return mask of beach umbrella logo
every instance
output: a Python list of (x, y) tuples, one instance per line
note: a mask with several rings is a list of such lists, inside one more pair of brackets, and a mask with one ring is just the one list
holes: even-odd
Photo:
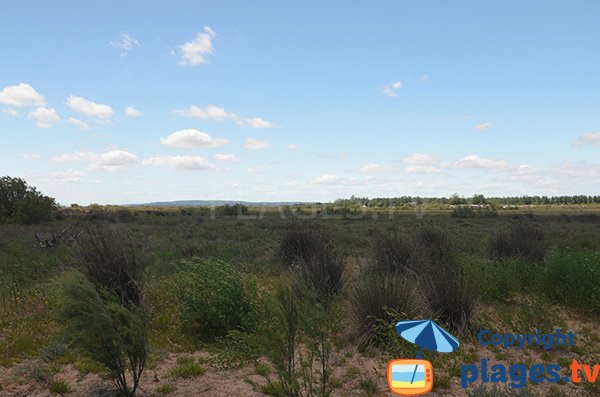
[[(388, 385), (391, 391), (395, 394), (403, 396), (416, 396), (425, 394), (432, 390), (433, 384), (433, 369), (432, 365), (429, 361), (421, 359), (422, 353), (419, 349), (416, 359), (398, 359), (392, 360), (388, 363), (387, 376)], [(431, 320), (411, 320), (409, 321), (401, 321), (396, 324), (396, 331), (401, 337), (423, 349), (443, 353), (448, 353), (457, 349), (460, 345), (458, 340), (448, 332)]]

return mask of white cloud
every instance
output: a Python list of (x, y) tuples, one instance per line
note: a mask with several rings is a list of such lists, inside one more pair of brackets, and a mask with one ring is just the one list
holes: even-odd
[(399, 81), (395, 81), (390, 84), (386, 85), (382, 88), (382, 92), (386, 95), (390, 97), (395, 97), (397, 96), (397, 92), (401, 89), (402, 85), (403, 84)]
[(67, 100), (67, 106), (74, 111), (90, 117), (94, 117), (100, 119), (110, 119), (114, 114), (112, 107), (103, 104), (99, 104), (88, 100), (82, 97), (76, 96), (71, 95)]
[(73, 169), (66, 171), (52, 172), (50, 176), (50, 180), (55, 182), (72, 183), (76, 183), (80, 181), (82, 176), (84, 176), (84, 172), (80, 170), (74, 170)]
[(299, 145), (297, 144), (288, 144), (287, 147), (289, 150), (297, 150), (299, 147)]
[(575, 146), (589, 145), (600, 146), (600, 131), (596, 132), (590, 132), (582, 134), (573, 144)]
[(169, 157), (165, 156), (159, 157), (153, 157), (143, 160), (142, 165), (150, 167), (166, 167), (178, 170), (202, 170), (213, 169), (216, 167), (211, 164), (204, 158), (200, 156), (184, 155)]
[(141, 47), (139, 41), (132, 37), (126, 32), (120, 34), (119, 39), (109, 42), (110, 46), (123, 50), (121, 54), (122, 57), (127, 56), (128, 52), (132, 50), (135, 47)]
[(244, 127), (248, 127), (257, 129), (262, 128), (273, 128), (275, 123), (258, 117), (252, 118), (243, 118), (235, 113), (227, 112), (224, 108), (212, 105), (209, 105), (205, 108), (203, 108), (193, 105), (186, 109), (175, 110), (175, 113), (184, 117), (192, 117), (202, 119), (208, 119), (216, 121), (223, 121), (230, 120), (234, 122), (239, 126)]
[(28, 118), (36, 121), (36, 125), (40, 128), (49, 128), (54, 124), (59, 122), (60, 118), (56, 112), (56, 110), (52, 108), (38, 107), (32, 111), (28, 114)]
[(258, 117), (254, 118), (241, 119), (234, 116), (234, 119), (237, 124), (244, 127), (248, 127), (256, 129), (265, 128), (271, 128), (275, 125), (271, 122)]
[(247, 138), (243, 146), (243, 147), (249, 150), (259, 150), (271, 148), (272, 146), (270, 143), (256, 139), (249, 138), (248, 140)]
[(214, 139), (207, 133), (199, 131), (195, 129), (185, 129), (174, 132), (165, 138), (161, 138), (161, 144), (168, 146), (182, 148), (190, 148), (198, 146), (213, 147), (221, 146), (229, 143), (229, 141), (225, 139)]
[(325, 185), (334, 184), (338, 183), (341, 179), (339, 176), (332, 174), (322, 174), (322, 175), (310, 181), (314, 184)]
[(12, 106), (22, 107), (45, 106), (45, 100), (31, 85), (24, 83), (19, 83), (21, 84), (6, 87), (0, 91), (0, 103)]
[(4, 109), (0, 109), (0, 111), (1, 113), (11, 117), (19, 117), (19, 112), (13, 109), (3, 108)]
[(35, 153), (29, 153), (22, 152), (18, 153), (19, 157), (29, 160), (39, 160), (43, 158), (44, 157), (40, 155)]
[(433, 155), (428, 153), (413, 153), (408, 156), (403, 158), (402, 162), (406, 164), (417, 165), (431, 164), (436, 162), (434, 161), (436, 161)]
[(370, 163), (363, 166), (359, 169), (359, 172), (364, 173), (393, 173), (398, 171), (396, 168), (379, 164), (374, 163)]
[(80, 130), (87, 130), (89, 129), (89, 125), (85, 122), (81, 120), (71, 117), (70, 116), (67, 120), (68, 123), (74, 126)]
[(215, 154), (214, 157), (215, 160), (220, 161), (240, 161), (240, 158), (238, 157), (234, 154)]
[(420, 165), (410, 165), (405, 168), (405, 173), (410, 174), (438, 174), (442, 172), (437, 168), (432, 166)]
[(455, 168), (464, 169), (469, 168), (476, 169), (480, 169), (492, 171), (503, 171), (507, 170), (511, 167), (509, 162), (505, 160), (489, 159), (479, 157), (475, 155), (469, 155), (457, 161), (450, 163), (444, 164), (449, 168)]
[(193, 105), (186, 109), (176, 110), (175, 113), (181, 116), (187, 117), (191, 117), (203, 119), (209, 119), (217, 121), (223, 121), (229, 118), (230, 114), (223, 108), (212, 105), (208, 105), (205, 109), (194, 105)]
[(206, 26), (202, 32), (197, 33), (194, 39), (179, 46), (181, 53), (180, 65), (197, 65), (206, 63), (206, 55), (211, 54), (214, 52), (212, 41), (216, 34), (210, 27)]
[(118, 171), (124, 169), (126, 166), (135, 164), (138, 162), (138, 158), (135, 154), (122, 150), (112, 150), (104, 153), (99, 153), (88, 151), (77, 151), (69, 154), (65, 154), (51, 158), (52, 161), (59, 162), (82, 162), (89, 163), (89, 169), (97, 171)]
[(474, 127), (474, 129), (481, 130), (485, 130), (490, 128), (494, 126), (493, 125), (491, 122), (481, 122), (483, 123), (476, 124)]
[(136, 109), (132, 106), (128, 106), (125, 110), (125, 114), (129, 117), (133, 117), (133, 118), (142, 116), (143, 114), (144, 113)]

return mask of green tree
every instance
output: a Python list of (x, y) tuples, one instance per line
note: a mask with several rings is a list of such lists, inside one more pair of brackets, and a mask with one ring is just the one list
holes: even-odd
[(5, 176), (0, 178), (0, 223), (12, 222), (28, 224), (50, 221), (57, 208), (56, 200), (44, 195), (35, 188), (28, 185), (24, 179)]

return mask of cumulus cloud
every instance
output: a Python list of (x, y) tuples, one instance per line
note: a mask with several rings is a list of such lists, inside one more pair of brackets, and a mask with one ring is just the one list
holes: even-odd
[(213, 105), (209, 105), (204, 109), (198, 106), (192, 105), (187, 109), (175, 110), (175, 113), (181, 116), (188, 117), (192, 117), (202, 119), (208, 119), (218, 121), (223, 121), (229, 118), (230, 114), (223, 108)]
[(600, 131), (596, 132), (590, 132), (582, 134), (573, 144), (575, 145), (573, 146), (578, 146), (589, 145), (600, 146)]
[(202, 119), (207, 119), (221, 122), (222, 121), (231, 120), (239, 126), (253, 128), (257, 129), (262, 128), (272, 128), (275, 126), (273, 122), (257, 117), (253, 118), (244, 118), (236, 113), (226, 111), (224, 108), (213, 105), (209, 105), (204, 108), (193, 105), (186, 109), (175, 110), (175, 113), (184, 117), (190, 117)]
[(21, 84), (6, 87), (0, 91), (0, 103), (2, 104), (19, 107), (31, 107), (38, 106), (40, 107), (45, 105), (45, 100), (31, 85), (24, 83), (19, 83)]
[(52, 161), (59, 162), (82, 162), (89, 163), (89, 169), (97, 171), (118, 171), (124, 169), (126, 166), (138, 163), (138, 157), (134, 154), (130, 152), (122, 150), (112, 150), (104, 153), (99, 153), (88, 151), (77, 151), (69, 154), (65, 154), (51, 158)]
[(299, 145), (297, 144), (288, 144), (287, 147), (289, 150), (297, 150), (299, 147)]
[(482, 158), (475, 155), (470, 155), (451, 163), (444, 164), (449, 168), (468, 169), (466, 168), (477, 169), (481, 169), (491, 171), (505, 171), (511, 168), (509, 161), (503, 160), (492, 159)]
[(182, 148), (190, 148), (199, 146), (210, 147), (215, 147), (225, 145), (229, 143), (229, 141), (225, 139), (214, 139), (207, 133), (199, 131), (195, 129), (185, 129), (174, 132), (165, 138), (161, 138), (161, 144), (168, 146)]
[(19, 117), (19, 112), (13, 109), (3, 108), (4, 109), (0, 109), (0, 111), (1, 113), (11, 117)]
[(156, 157), (151, 157), (143, 160), (142, 165), (150, 167), (166, 167), (177, 170), (204, 170), (213, 169), (216, 167), (211, 164), (204, 158), (200, 156), (184, 155), (174, 156), (170, 157), (166, 156)]
[(215, 160), (220, 161), (240, 161), (240, 158), (238, 157), (234, 154), (215, 154), (214, 157)]
[(272, 145), (268, 142), (262, 141), (257, 139), (247, 138), (243, 146), (245, 148), (249, 150), (257, 150), (268, 149), (272, 147)]
[(490, 128), (494, 126), (493, 125), (491, 122), (481, 122), (483, 123), (476, 124), (474, 127), (474, 129), (481, 130), (485, 130)]
[(120, 33), (119, 39), (109, 42), (110, 46), (117, 48), (122, 50), (121, 57), (127, 56), (128, 52), (132, 50), (135, 47), (139, 47), (141, 46), (138, 40), (130, 36), (127, 32)]
[(401, 89), (402, 85), (403, 84), (399, 81), (395, 81), (390, 84), (386, 85), (382, 88), (382, 92), (386, 95), (390, 97), (395, 97), (397, 96), (397, 92)]
[(136, 109), (132, 106), (128, 106), (125, 110), (125, 114), (129, 117), (133, 117), (133, 118), (142, 116), (143, 114), (144, 113)]
[(393, 173), (398, 171), (395, 167), (387, 166), (379, 164), (373, 163), (369, 163), (359, 168), (359, 172), (364, 173)]
[(338, 176), (333, 174), (322, 174), (322, 175), (310, 181), (310, 182), (314, 184), (325, 185), (336, 184), (342, 179)]
[(80, 170), (76, 170), (70, 169), (72, 170), (52, 172), (50, 175), (50, 180), (55, 182), (70, 183), (75, 183), (80, 182), (82, 177), (85, 173)]
[(21, 153), (18, 153), (19, 157), (29, 160), (39, 160), (43, 158), (44, 157), (38, 154), (34, 153), (19, 152)]
[(71, 117), (70, 116), (67, 120), (68, 123), (74, 126), (80, 130), (87, 130), (89, 129), (89, 125), (85, 122), (81, 120)]
[(245, 119), (234, 116), (234, 121), (239, 125), (243, 127), (247, 127), (256, 129), (265, 128), (271, 128), (275, 125), (271, 122), (258, 117), (254, 118), (247, 118)]
[(413, 153), (408, 156), (404, 157), (401, 161), (406, 164), (417, 165), (422, 165), (435, 163), (435, 159), (433, 155), (428, 153)]
[(409, 165), (404, 169), (405, 173), (410, 174), (438, 174), (442, 172), (437, 168), (433, 166), (421, 165)]
[(181, 55), (180, 62), (181, 65), (197, 65), (207, 63), (206, 55), (214, 53), (212, 42), (217, 33), (208, 26), (206, 26), (202, 32), (197, 33), (193, 39), (179, 46)]
[(112, 107), (104, 104), (99, 104), (79, 96), (75, 96), (71, 95), (67, 100), (67, 106), (76, 112), (87, 116), (105, 120), (112, 118), (114, 114)]
[(57, 113), (55, 109), (51, 108), (39, 107), (32, 111), (28, 114), (28, 118), (36, 121), (36, 125), (40, 128), (49, 128), (54, 124), (60, 122), (60, 118)]

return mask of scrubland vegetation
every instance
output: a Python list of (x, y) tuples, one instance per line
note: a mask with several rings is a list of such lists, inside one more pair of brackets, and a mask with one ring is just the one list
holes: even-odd
[[(473, 332), (485, 328), (514, 333), (574, 327), (583, 340), (565, 351), (537, 351), (511, 359), (510, 351), (494, 350), (497, 360), (569, 361), (570, 356), (597, 363), (600, 336), (595, 326), (600, 317), (600, 214), (573, 212), (551, 214), (526, 210), (499, 211), (495, 216), (453, 216), (452, 208), (418, 217), (411, 208), (394, 212), (371, 210), (356, 218), (356, 207), (320, 209), (298, 208), (264, 209), (151, 208), (95, 208), (62, 210), (58, 219), (31, 226), (10, 222), (0, 227), (0, 366), (50, 392), (68, 395), (79, 386), (57, 376), (68, 366), (82, 375), (98, 373), (110, 379), (121, 395), (177, 395), (180, 384), (196, 378), (201, 386), (210, 371), (223, 371), (222, 379), (241, 368), (254, 368), (244, 381), (248, 393), (286, 397), (361, 395), (372, 396), (385, 394), (385, 362), (391, 358), (414, 357), (416, 348), (395, 335), (393, 324), (401, 319), (431, 318), (459, 337), (463, 345), (456, 353), (445, 355), (424, 354), (436, 367), (435, 393), (454, 390), (458, 364), (479, 360)], [(43, 248), (34, 236), (50, 236), (66, 229), (77, 231), (77, 238)], [(470, 395), (545, 395), (533, 389), (514, 394), (507, 390), (473, 389)], [(554, 395), (573, 395), (573, 384), (552, 388)], [(176, 358), (165, 375), (157, 369), (175, 353)], [(577, 394), (597, 395), (593, 387), (577, 386)], [(0, 394), (8, 392), (10, 385), (1, 385)], [(330, 214), (352, 214), (333, 218)]]

